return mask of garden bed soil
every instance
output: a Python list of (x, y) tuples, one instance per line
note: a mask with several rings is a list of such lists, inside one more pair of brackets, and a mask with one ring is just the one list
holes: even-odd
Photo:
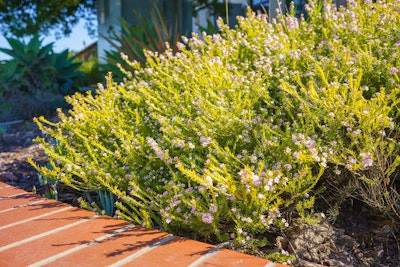
[[(294, 266), (383, 266), (391, 267), (400, 266), (400, 231), (399, 226), (400, 222), (379, 216), (362, 204), (354, 200), (343, 205), (340, 209), (339, 215), (334, 222), (325, 220), (315, 225), (293, 224), (276, 240), (275, 247), (294, 253), (300, 260)], [(32, 191), (35, 187), (38, 194), (43, 194), (47, 191), (46, 186), (40, 185), (37, 172), (26, 160), (31, 158), (40, 165), (46, 163), (46, 157), (37, 144), (32, 141), (36, 136), (41, 136), (41, 132), (33, 121), (23, 121), (6, 126), (0, 124), (0, 180), (27, 191)], [(79, 193), (66, 188), (59, 191), (59, 200), (76, 205)], [(258, 256), (262, 256), (272, 251), (260, 251)], [(54, 115), (50, 120), (57, 120)]]

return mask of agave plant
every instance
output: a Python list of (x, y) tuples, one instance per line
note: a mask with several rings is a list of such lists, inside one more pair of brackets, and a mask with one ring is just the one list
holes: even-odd
[(84, 74), (80, 71), (78, 69), (82, 62), (78, 62), (75, 60), (75, 56), (71, 56), (68, 50), (64, 50), (63, 52), (59, 53), (53, 53), (50, 58), (51, 62), (56, 70), (56, 74), (55, 79), (57, 83), (58, 87), (58, 91), (64, 95), (73, 93), (78, 87), (78, 81)]
[(10, 56), (12, 58), (3, 62), (0, 66), (0, 106), (9, 108), (0, 110), (0, 119), (17, 118), (27, 118), (31, 116), (41, 115), (65, 103), (63, 96), (74, 92), (78, 87), (76, 83), (83, 74), (77, 70), (81, 63), (74, 61), (74, 57), (70, 57), (68, 50), (58, 53), (53, 52), (53, 43), (42, 45), (42, 41), (37, 33), (26, 43), (17, 39), (9, 38), (7, 40), (11, 48), (0, 48), (0, 51)]
[(0, 77), (3, 85), (3, 91), (9, 91), (12, 95), (12, 91), (17, 90), (32, 95), (39, 91), (51, 91), (56, 92), (61, 89), (66, 83), (70, 83), (82, 74), (76, 70), (81, 63), (73, 62), (73, 57), (69, 57), (69, 52), (66, 50), (60, 53), (53, 53), (53, 42), (43, 46), (38, 34), (35, 34), (27, 44), (17, 39), (11, 38), (6, 38), (12, 49), (0, 48), (0, 51), (12, 57), (2, 65), (2, 72)]
[(34, 92), (40, 88), (51, 86), (52, 82), (51, 78), (55, 72), (53, 65), (45, 64), (46, 60), (52, 51), (53, 43), (43, 46), (42, 45), (38, 35), (36, 35), (26, 44), (16, 39), (10, 38), (6, 38), (12, 49), (0, 48), (0, 51), (12, 57), (12, 59), (4, 63), (1, 78), (3, 86), (3, 91), (7, 90), (11, 93), (16, 89), (17, 89), (23, 92), (30, 93)]

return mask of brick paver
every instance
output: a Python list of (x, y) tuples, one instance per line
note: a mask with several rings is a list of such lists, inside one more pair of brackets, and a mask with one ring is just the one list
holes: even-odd
[(282, 267), (286, 265), (273, 263), (267, 260), (225, 249), (220, 249), (208, 244), (180, 237), (176, 237), (164, 232), (135, 226), (124, 221), (106, 216), (100, 216), (92, 212), (73, 207), (53, 200), (48, 200), (0, 182), (0, 267), (10, 266), (14, 267), (23, 266), (139, 266), (185, 267), (215, 266)]

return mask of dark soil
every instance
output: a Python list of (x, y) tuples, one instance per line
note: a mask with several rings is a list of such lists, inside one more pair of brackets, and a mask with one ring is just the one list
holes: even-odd
[[(277, 238), (276, 243), (277, 248), (283, 249), (295, 254), (300, 260), (292, 265), (297, 266), (382, 266), (393, 267), (400, 266), (400, 222), (380, 216), (361, 203), (354, 201), (344, 204), (339, 210), (335, 222), (324, 220), (315, 225), (293, 224), (282, 236)], [(26, 162), (27, 158), (31, 158), (40, 165), (45, 164), (46, 157), (37, 145), (31, 141), (37, 136), (42, 136), (39, 130), (33, 121), (25, 121), (7, 126), (0, 124), (0, 181), (5, 182), (30, 192), (35, 186), (37, 194), (43, 194), (47, 191), (46, 186), (40, 185), (37, 172), (30, 164)], [(75, 204), (79, 194), (70, 190), (59, 190), (59, 200)]]
[(16, 186), (27, 191), (32, 191), (33, 187), (40, 188), (37, 172), (26, 160), (30, 157), (40, 164), (44, 164), (46, 160), (44, 153), (40, 150), (39, 145), (33, 143), (34, 138), (41, 135), (40, 131), (34, 123), (29, 121), (23, 121), (23, 122), (10, 125), (0, 125), (0, 181), (2, 181)]
[[(43, 195), (49, 191), (50, 184), (46, 185), (41, 185), (38, 178), (38, 173), (27, 161), (28, 158), (32, 158), (39, 166), (46, 164), (46, 156), (40, 148), (39, 145), (34, 143), (32, 140), (39, 136), (43, 136), (36, 124), (32, 121), (25, 120), (20, 122), (9, 125), (4, 125), (5, 123), (0, 123), (0, 181), (10, 184), (30, 192), (35, 191), (39, 194)], [(73, 205), (77, 205), (77, 200), (80, 196), (79, 193), (69, 188), (58, 185), (57, 188), (59, 195), (59, 200)], [(49, 121), (57, 121), (57, 116), (50, 116)]]

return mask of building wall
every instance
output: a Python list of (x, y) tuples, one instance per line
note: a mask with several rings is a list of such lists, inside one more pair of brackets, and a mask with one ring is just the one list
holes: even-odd
[(98, 19), (98, 29), (99, 33), (98, 42), (98, 54), (100, 63), (105, 63), (105, 51), (113, 48), (105, 39), (103, 36), (111, 37), (110, 32), (113, 31), (120, 32), (119, 20), (121, 17), (131, 24), (137, 24), (138, 22), (134, 10), (140, 15), (150, 18), (150, 12), (154, 5), (157, 5), (161, 12), (165, 15), (168, 24), (173, 25), (177, 24), (180, 33), (186, 35), (190, 35), (192, 31), (192, 11), (191, 0), (122, 0), (99, 0)]
[(107, 42), (103, 36), (111, 37), (110, 36), (111, 31), (120, 32), (119, 19), (121, 16), (121, 0), (98, 0), (98, 47), (97, 45), (98, 51), (98, 58), (100, 63), (105, 63), (105, 51), (112, 49), (112, 46)]

